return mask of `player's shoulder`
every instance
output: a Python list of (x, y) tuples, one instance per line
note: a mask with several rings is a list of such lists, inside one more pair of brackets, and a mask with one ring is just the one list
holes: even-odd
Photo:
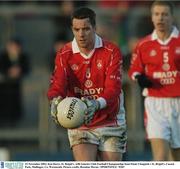
[(180, 41), (180, 32), (177, 37), (173, 39), (177, 39), (175, 40)]
[(73, 43), (70, 42), (66, 43), (59, 51), (58, 49), (58, 54), (63, 55), (67, 55), (71, 53), (72, 53), (72, 44)]
[(148, 42), (152, 42), (152, 35), (150, 35), (152, 34), (148, 35), (140, 39), (139, 40), (137, 44), (137, 47), (142, 47), (144, 45), (150, 43)]
[(106, 51), (107, 50), (111, 52), (115, 50), (120, 50), (120, 48), (114, 43), (107, 40), (103, 40), (103, 47)]

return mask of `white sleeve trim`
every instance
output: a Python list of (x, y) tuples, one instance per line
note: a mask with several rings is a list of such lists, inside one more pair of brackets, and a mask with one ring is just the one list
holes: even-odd
[(134, 72), (131, 77), (133, 80), (137, 80), (135, 78), (136, 75), (140, 75), (141, 73), (138, 72)]
[(148, 97), (148, 88), (144, 88), (142, 92), (142, 95), (146, 97), (147, 95)]
[(106, 107), (107, 106), (107, 102), (106, 101), (103, 97), (100, 97), (96, 100), (99, 101), (100, 105), (100, 109), (102, 109)]

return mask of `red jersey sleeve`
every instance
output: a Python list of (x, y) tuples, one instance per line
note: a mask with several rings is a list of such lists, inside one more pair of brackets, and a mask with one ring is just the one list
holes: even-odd
[(119, 49), (115, 47), (112, 53), (109, 61), (109, 65), (106, 69), (106, 77), (104, 85), (104, 91), (102, 95), (99, 97), (102, 97), (106, 99), (107, 105), (112, 105), (113, 102), (119, 98), (121, 92), (122, 84), (121, 79), (122, 81), (122, 55)]
[(66, 69), (67, 71), (66, 65), (63, 61), (62, 57), (61, 52), (58, 52), (56, 56), (55, 62), (55, 66), (54, 71), (51, 77), (50, 84), (50, 86), (47, 94), (49, 99), (51, 100), (53, 98), (58, 96), (65, 97), (66, 95), (67, 78), (66, 73), (67, 75)]
[(139, 45), (137, 45), (132, 54), (130, 67), (128, 73), (129, 77), (134, 80), (134, 76), (137, 74), (141, 74), (144, 73), (144, 66), (142, 61), (142, 57), (141, 53), (139, 49)]

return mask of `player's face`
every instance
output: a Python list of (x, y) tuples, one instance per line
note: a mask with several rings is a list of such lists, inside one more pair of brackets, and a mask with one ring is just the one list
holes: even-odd
[(80, 50), (84, 51), (85, 50), (92, 50), (94, 48), (95, 38), (95, 29), (91, 24), (89, 20), (89, 18), (84, 18), (86, 19), (73, 19), (72, 24), (72, 30), (78, 45), (80, 49)]
[(164, 5), (155, 5), (152, 9), (152, 21), (156, 30), (158, 31), (165, 32), (170, 31), (172, 26), (173, 20), (173, 18), (169, 7)]

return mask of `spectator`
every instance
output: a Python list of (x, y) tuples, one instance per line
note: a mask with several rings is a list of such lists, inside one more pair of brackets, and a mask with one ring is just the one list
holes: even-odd
[(18, 121), (22, 116), (22, 107), (21, 103), (22, 103), (21, 87), (22, 79), (29, 71), (29, 62), (27, 57), (25, 53), (23, 53), (21, 40), (17, 38), (12, 38), (7, 42), (6, 47), (0, 54), (0, 106), (0, 125), (3, 126), (11, 126), (16, 125)]

